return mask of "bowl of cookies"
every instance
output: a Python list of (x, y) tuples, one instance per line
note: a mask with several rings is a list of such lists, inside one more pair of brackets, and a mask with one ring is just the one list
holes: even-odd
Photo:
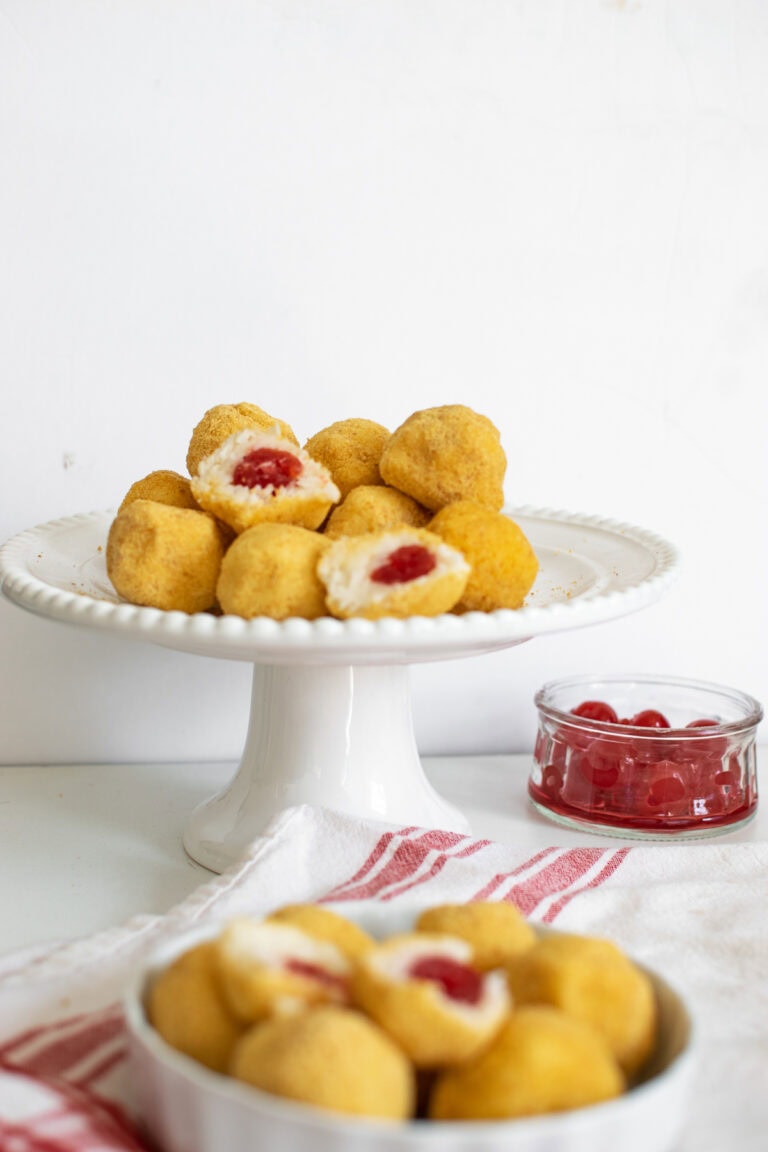
[(659, 974), (638, 963), (609, 939), (533, 927), (513, 906), (504, 902), (475, 902), (413, 910), (370, 905), (290, 905), (259, 918), (246, 916), (209, 924), (162, 947), (139, 973), (125, 1003), (135, 1108), (148, 1138), (165, 1152), (243, 1152), (257, 1146), (297, 1152), (420, 1152), (426, 1148), (458, 1152), (609, 1151), (665, 1152), (674, 1147), (683, 1126), (694, 1066), (691, 1019), (682, 999)]

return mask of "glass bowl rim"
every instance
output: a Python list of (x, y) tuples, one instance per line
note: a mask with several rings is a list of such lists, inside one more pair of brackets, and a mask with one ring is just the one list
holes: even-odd
[[(534, 702), (539, 713), (547, 718), (583, 730), (602, 734), (631, 735), (633, 739), (674, 740), (694, 740), (711, 739), (724, 735), (745, 733), (757, 727), (764, 715), (762, 705), (752, 696), (738, 689), (715, 682), (686, 677), (678, 677), (661, 674), (629, 673), (587, 673), (564, 677), (546, 682), (534, 695)], [(727, 698), (741, 707), (746, 714), (740, 719), (698, 727), (647, 728), (640, 726), (580, 717), (551, 703), (548, 698), (559, 689), (596, 684), (647, 684), (699, 690)]]

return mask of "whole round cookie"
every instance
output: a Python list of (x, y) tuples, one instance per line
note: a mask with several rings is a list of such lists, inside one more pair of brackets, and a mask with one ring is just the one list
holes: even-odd
[(314, 619), (327, 614), (324, 585), (317, 575), (317, 562), (331, 544), (320, 533), (294, 525), (264, 523), (250, 528), (236, 537), (223, 558), (216, 589), (217, 598), (223, 612), (249, 619), (262, 615), (281, 620), (291, 617)]
[(304, 448), (312, 457), (325, 465), (344, 498), (350, 490), (360, 485), (373, 485), (382, 483), (379, 467), (379, 459), (391, 433), (386, 427), (372, 420), (361, 418), (349, 418), (334, 423), (316, 433), (305, 443)]
[(106, 552), (107, 573), (118, 594), (133, 604), (190, 613), (202, 612), (213, 608), (216, 602), (216, 586), (225, 549), (224, 535), (214, 517), (203, 511), (177, 507), (139, 498), (116, 515), (109, 530)]
[(548, 1004), (589, 1025), (602, 1036), (627, 1076), (631, 1077), (636, 1073), (652, 1051), (656, 1036), (657, 1010), (653, 987), (648, 976), (610, 940), (567, 933), (543, 937), (530, 949), (510, 962), (507, 968), (509, 983), (513, 997), (518, 1004)]
[(226, 1072), (233, 1049), (244, 1029), (231, 1011), (219, 986), (215, 943), (205, 942), (190, 949), (178, 957), (153, 980), (149, 992), (147, 1006), (150, 1022), (170, 1046), (218, 1072)]
[(479, 901), (460, 904), (434, 905), (419, 914), (414, 925), (415, 930), (457, 936), (469, 943), (472, 949), (473, 962), (481, 971), (488, 971), (503, 965), (535, 944), (537, 937), (534, 929), (515, 906), (503, 901)]
[(434, 512), (453, 501), (468, 499), (495, 510), (504, 506), (503, 485), (506, 468), (506, 456), (501, 444), (499, 431), (489, 418), (464, 405), (454, 404), (420, 410), (412, 414), (392, 433), (383, 450), (379, 466), (382, 478), (388, 484), (403, 491)]
[(456, 607), (456, 611), (493, 611), (499, 609), (516, 609), (522, 606), (539, 570), (539, 563), (532, 546), (519, 525), (503, 513), (484, 507), (474, 501), (464, 500), (449, 504), (435, 514), (427, 527), (451, 546), (460, 550), (471, 566), (471, 572), (460, 601)]
[(490, 1046), (475, 1060), (462, 1067), (448, 1070), (439, 1077), (431, 1094), (428, 1116), (435, 1120), (503, 1120), (579, 1108), (618, 1097), (624, 1090), (625, 1083), (619, 1067), (601, 1036), (588, 1026), (551, 1007), (538, 1006), (515, 1008)]
[(356, 486), (345, 497), (331, 512), (322, 530), (327, 539), (335, 539), (343, 536), (358, 535), (402, 526), (425, 527), (433, 514), (409, 496), (387, 484)]
[(231, 1067), (232, 1076), (261, 1090), (327, 1110), (355, 1115), (402, 1121), (411, 1118), (414, 1109), (415, 1093), (413, 1070), (404, 1054), (374, 1023), (354, 1010), (325, 1005), (289, 1018), (274, 1018), (250, 1030), (236, 1046)]
[(146, 499), (178, 507), (199, 510), (199, 506), (192, 495), (189, 479), (172, 470), (163, 469), (153, 471), (131, 485), (118, 508), (118, 513), (137, 499)]

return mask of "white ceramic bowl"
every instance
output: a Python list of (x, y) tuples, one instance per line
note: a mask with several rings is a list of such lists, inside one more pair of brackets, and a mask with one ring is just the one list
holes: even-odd
[[(256, 1148), (285, 1152), (553, 1152), (667, 1152), (674, 1148), (684, 1125), (694, 1063), (691, 1020), (683, 1001), (657, 973), (649, 972), (657, 994), (660, 1016), (658, 1043), (645, 1080), (618, 1099), (591, 1107), (533, 1118), (499, 1122), (448, 1122), (416, 1121), (404, 1124), (346, 1117), (280, 1099), (210, 1071), (169, 1047), (147, 1022), (143, 998), (153, 974), (195, 943), (219, 933), (221, 924), (212, 923), (161, 948), (139, 974), (125, 1001), (130, 1047), (130, 1073), (135, 1106), (147, 1133), (162, 1152), (253, 1152)], [(414, 918), (413, 911), (346, 904), (336, 909), (377, 936), (409, 930)]]

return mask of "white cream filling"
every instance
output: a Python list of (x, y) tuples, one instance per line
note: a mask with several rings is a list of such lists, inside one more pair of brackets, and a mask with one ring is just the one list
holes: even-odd
[[(417, 586), (448, 572), (469, 573), (470, 566), (459, 551), (443, 543), (425, 545), (419, 538), (405, 533), (390, 533), (378, 540), (368, 550), (361, 548), (356, 549), (345, 562), (338, 563), (338, 553), (329, 552), (321, 558), (318, 570), (332, 598), (345, 610), (354, 610), (368, 604), (379, 602), (387, 598), (396, 588)], [(391, 554), (399, 548), (412, 545), (428, 547), (436, 561), (436, 565), (429, 573), (401, 583), (383, 584), (371, 580), (372, 573), (386, 562)]]
[[(246, 506), (264, 505), (277, 495), (304, 496), (320, 496), (335, 504), (340, 498), (340, 492), (325, 467), (292, 442), (278, 435), (276, 426), (275, 433), (247, 429), (234, 433), (212, 453), (200, 462), (197, 476), (191, 479), (192, 492), (195, 497), (225, 493), (228, 499)], [(289, 453), (299, 459), (302, 465), (301, 473), (287, 484), (280, 486), (269, 485), (250, 488), (232, 482), (236, 467), (249, 452), (261, 448), (268, 448)]]

